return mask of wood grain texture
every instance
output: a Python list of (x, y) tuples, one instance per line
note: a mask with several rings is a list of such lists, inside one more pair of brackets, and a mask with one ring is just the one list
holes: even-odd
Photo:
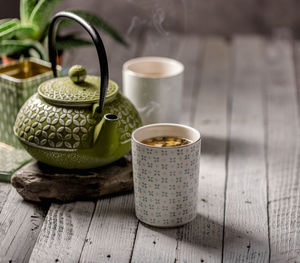
[(191, 125), (192, 124), (195, 111), (196, 107), (199, 105), (197, 97), (198, 91), (199, 89), (201, 76), (200, 75), (200, 68), (202, 64), (203, 58), (204, 40), (199, 37), (194, 35), (190, 35), (185, 38), (183, 48), (181, 48), (181, 52), (179, 55), (178, 60), (184, 64), (184, 79), (183, 88), (182, 101), (181, 124)]
[(194, 88), (199, 89), (197, 95), (196, 100), (192, 103), (196, 105), (196, 111), (194, 115), (193, 126), (201, 132), (202, 141), (199, 192), (199, 200), (197, 210), (198, 214), (195, 220), (190, 223), (179, 230), (178, 255), (177, 262), (220, 262), (222, 255), (223, 221), (224, 213), (224, 198), (226, 171), (227, 120), (228, 96), (231, 60), (230, 51), (230, 44), (219, 38), (210, 38), (205, 41), (204, 48), (204, 56), (201, 68), (196, 67), (195, 77), (200, 75), (200, 83)]
[(263, 82), (263, 43), (260, 38), (250, 37), (237, 37), (234, 42), (233, 51), (234, 66), (233, 67), (233, 79), (231, 95), (232, 104), (231, 109), (230, 134), (230, 143), (228, 161), (227, 189), (226, 194), (224, 250), (223, 258), (225, 262), (268, 262), (269, 256), (268, 229), (267, 204), (266, 163), (265, 157), (264, 134)]
[(148, 263), (165, 262), (169, 262), (171, 263), (176, 262), (177, 254), (177, 244), (178, 230), (175, 228), (165, 229), (157, 228), (146, 225), (142, 223), (139, 223), (132, 259), (132, 261), (137, 263), (142, 262)]
[(2, 209), (0, 216), (0, 262), (28, 262), (32, 250), (37, 238), (45, 216), (45, 208), (30, 203), (24, 202), (17, 192), (12, 188)]
[(7, 199), (7, 197), (11, 189), (12, 189), (10, 184), (9, 183), (5, 183), (1, 182), (0, 185), (0, 214), (1, 212), (1, 211)]
[(98, 201), (88, 233), (86, 237), (86, 242), (84, 245), (80, 259), (81, 262), (129, 262), (133, 245), (135, 239), (137, 223), (137, 220), (135, 216), (133, 196), (132, 194), (128, 194), (128, 195), (109, 198)]
[(299, 170), (299, 152), (300, 148), (299, 125), (299, 115), (298, 108), (292, 45), (290, 41), (286, 40), (274, 40), (268, 42), (266, 55), (265, 76), (265, 82), (267, 122), (267, 144), (268, 166), (269, 200), (269, 208), (268, 206), (270, 220), (269, 224), (270, 236), (271, 262), (300, 262), (300, 200), (299, 191), (300, 187)]
[(83, 245), (86, 241), (86, 236), (92, 217), (95, 206), (95, 203), (91, 202), (75, 202), (68, 204), (52, 204), (47, 214), (37, 241), (29, 261), (38, 263), (43, 262), (76, 262), (79, 260)]

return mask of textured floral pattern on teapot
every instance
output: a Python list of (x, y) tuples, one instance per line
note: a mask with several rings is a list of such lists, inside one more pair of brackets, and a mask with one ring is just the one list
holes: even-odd
[[(56, 79), (52, 79), (45, 82), (40, 85), (38, 91), (41, 96), (51, 102), (55, 104), (60, 103), (66, 104), (68, 102), (75, 103), (80, 101), (82, 103), (94, 103), (99, 100), (99, 89), (97, 86), (99, 83), (99, 78), (95, 76), (87, 76), (84, 82), (80, 83), (80, 85), (74, 85), (71, 79), (67, 77), (65, 78), (60, 78), (60, 82)], [(114, 96), (118, 90), (117, 84), (110, 80), (107, 88), (105, 102), (111, 101)], [(82, 92), (87, 90), (89, 92)]]
[[(93, 118), (90, 108), (72, 108), (50, 105), (40, 98), (36, 93), (27, 101), (21, 109), (17, 117), (15, 128), (15, 132), (22, 141), (41, 147), (63, 149), (82, 149), (92, 147), (92, 140), (95, 127), (97, 120)], [(114, 100), (105, 104), (102, 116), (98, 116), (98, 120), (106, 113), (112, 113), (118, 115), (119, 119), (118, 127), (121, 143), (130, 140), (131, 136), (131, 130), (141, 125), (141, 120), (137, 113), (133, 111), (129, 101), (124, 97), (118, 94)]]

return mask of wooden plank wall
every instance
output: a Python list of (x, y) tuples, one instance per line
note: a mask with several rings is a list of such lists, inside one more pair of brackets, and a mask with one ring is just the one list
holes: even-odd
[(263, 43), (260, 38), (248, 37), (241, 37), (234, 40), (233, 48), (232, 82), (230, 120), (227, 184), (225, 206), (224, 261), (229, 262), (266, 262), (269, 256), (268, 237), (266, 170), (264, 139), (263, 77), (262, 73), (263, 65)]

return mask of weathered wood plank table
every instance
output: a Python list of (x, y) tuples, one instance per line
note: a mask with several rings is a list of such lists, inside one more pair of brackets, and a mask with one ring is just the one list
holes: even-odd
[[(147, 227), (135, 218), (133, 193), (107, 198), (92, 202), (76, 202), (64, 204), (52, 203), (47, 207), (25, 202), (9, 184), (0, 183), (0, 259), (5, 262), (172, 262), (300, 262), (300, 141), (298, 91), (300, 83), (300, 44), (288, 38), (249, 36), (236, 36), (230, 41), (219, 38), (201, 38), (197, 36), (179, 36), (172, 34), (170, 38), (144, 33), (127, 49), (106, 38), (112, 79), (121, 84), (121, 64), (134, 56), (150, 55), (171, 56), (185, 63), (185, 77), (183, 115), (182, 122), (200, 130), (203, 138), (200, 174), (198, 216), (194, 221), (180, 228), (164, 229)], [(93, 50), (84, 49), (87, 53), (71, 53), (64, 58), (68, 64), (79, 63), (89, 66), (96, 74), (97, 66)]]

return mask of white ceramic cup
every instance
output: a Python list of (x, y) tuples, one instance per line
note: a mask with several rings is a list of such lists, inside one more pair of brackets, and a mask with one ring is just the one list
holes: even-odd
[(136, 107), (141, 117), (144, 124), (163, 122), (179, 123), (180, 121), (182, 98), (183, 75), (184, 69), (183, 64), (173, 59), (161, 57), (140, 57), (127, 61), (123, 66), (123, 94), (128, 97)]
[[(134, 184), (135, 205), (136, 215), (138, 219), (147, 224), (159, 227), (170, 227), (179, 226), (188, 223), (196, 217), (196, 210), (198, 198), (199, 169), (201, 141), (199, 132), (195, 129), (184, 125), (163, 123), (144, 126), (135, 130), (132, 135), (133, 172)], [(151, 146), (141, 143), (142, 141), (157, 136), (176, 136), (186, 138), (193, 142), (187, 145), (172, 147), (157, 147)]]

